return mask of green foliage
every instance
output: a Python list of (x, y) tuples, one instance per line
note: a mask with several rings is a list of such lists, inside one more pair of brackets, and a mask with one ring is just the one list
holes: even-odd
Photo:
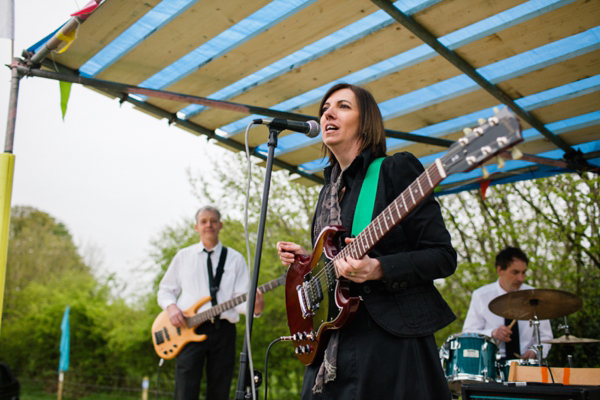
[(11, 309), (16, 294), (32, 282), (45, 282), (61, 275), (68, 271), (89, 271), (80, 257), (69, 233), (64, 224), (56, 221), (46, 213), (29, 207), (14, 207), (11, 211), (11, 221), (9, 233), (8, 253), (6, 275), (6, 287), (4, 305), (5, 309)]
[[(8, 364), (18, 377), (55, 381), (58, 367), (62, 317), (66, 306), (70, 306), (70, 325), (71, 329), (70, 366), (67, 375), (69, 382), (85, 382), (89, 384), (109, 386), (131, 386), (126, 380), (135, 376), (135, 386), (139, 386), (140, 375), (153, 373), (158, 360), (149, 341), (149, 327), (158, 311), (158, 307), (134, 307), (111, 295), (111, 279), (100, 283), (83, 263), (66, 227), (42, 211), (27, 207), (15, 207), (12, 211), (11, 226), (7, 267), (6, 300), (3, 315), (0, 358)], [(71, 396), (76, 397), (85, 395), (85, 390), (80, 389)]]
[[(436, 335), (439, 345), (450, 335), (461, 331), (473, 290), (498, 278), (493, 264), (496, 253), (507, 245), (518, 246), (530, 257), (527, 282), (533, 286), (540, 288), (565, 290), (581, 297), (585, 303), (581, 310), (568, 317), (571, 334), (580, 337), (597, 337), (600, 313), (598, 305), (600, 294), (600, 234), (598, 223), (600, 219), (600, 178), (592, 174), (566, 174), (549, 178), (504, 185), (490, 188), (484, 202), (478, 192), (467, 192), (440, 198), (446, 223), (453, 236), (453, 244), (459, 255), (459, 266), (456, 273), (440, 285), (442, 293), (458, 316), (457, 321)], [(600, 367), (600, 350), (598, 345), (584, 345), (576, 348), (575, 358), (578, 366)], [(554, 346), (548, 361), (554, 365), (565, 365), (561, 346)], [(563, 318), (551, 321), (555, 337), (561, 336), (565, 333), (558, 329), (558, 325), (564, 322)]]

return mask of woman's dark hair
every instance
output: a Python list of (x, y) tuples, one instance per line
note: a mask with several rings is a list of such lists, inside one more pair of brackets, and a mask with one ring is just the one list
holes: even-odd
[[(361, 87), (346, 83), (339, 83), (330, 88), (321, 100), (319, 111), (319, 119), (323, 113), (323, 106), (327, 99), (334, 93), (343, 89), (350, 89), (354, 94), (357, 100), (359, 115), (359, 127), (358, 136), (360, 144), (359, 154), (366, 149), (370, 149), (374, 157), (381, 157), (385, 156), (386, 150), (386, 139), (383, 121), (378, 105), (371, 93), (367, 90)], [(323, 154), (329, 158), (330, 165), (334, 165), (337, 161), (329, 148), (323, 144)]]
[(497, 254), (495, 262), (495, 266), (500, 266), (501, 270), (506, 270), (512, 263), (514, 259), (522, 260), (527, 266), (528, 262), (528, 258), (524, 252), (520, 249), (515, 247), (508, 246)]

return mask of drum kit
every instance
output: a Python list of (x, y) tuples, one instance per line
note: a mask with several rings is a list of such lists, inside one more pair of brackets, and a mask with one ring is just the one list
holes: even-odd
[[(507, 382), (510, 364), (516, 361), (519, 365), (542, 366), (542, 343), (562, 345), (571, 345), (600, 342), (600, 340), (581, 338), (570, 335), (566, 320), (566, 316), (579, 310), (583, 304), (581, 298), (571, 293), (559, 290), (543, 289), (532, 289), (511, 292), (498, 297), (490, 302), (489, 307), (490, 311), (506, 319), (519, 320), (529, 320), (534, 330), (536, 345), (533, 346), (537, 355), (537, 359), (508, 359), (504, 361), (500, 361), (501, 356), (498, 350), (498, 341), (482, 334), (472, 333), (463, 333), (451, 335), (442, 346), (439, 351), (440, 359), (452, 394), (460, 394), (462, 383), (481, 382)], [(558, 338), (542, 341), (540, 337), (540, 320), (552, 319), (565, 317), (565, 324), (558, 327), (564, 329), (565, 335)], [(572, 367), (572, 355), (568, 354), (569, 367)]]

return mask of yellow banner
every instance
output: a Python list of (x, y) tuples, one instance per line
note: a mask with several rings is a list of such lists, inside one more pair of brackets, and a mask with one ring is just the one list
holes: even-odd
[(7, 253), (10, 221), (11, 199), (14, 171), (15, 156), (9, 153), (2, 153), (0, 156), (0, 329), (1, 327), (1, 320), (3, 308), (3, 301), (5, 285), (6, 271)]

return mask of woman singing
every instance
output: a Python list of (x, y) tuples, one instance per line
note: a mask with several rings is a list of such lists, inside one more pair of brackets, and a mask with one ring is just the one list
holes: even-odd
[[(341, 279), (349, 279), (351, 294), (362, 299), (353, 319), (330, 336), (323, 361), (310, 364), (305, 371), (302, 393), (302, 399), (440, 399), (447, 400), (451, 397), (438, 355), (433, 333), (454, 321), (455, 316), (434, 286), (434, 280), (450, 276), (456, 270), (456, 255), (436, 201), (429, 195), (361, 259), (346, 258), (336, 261), (335, 266)], [(377, 103), (367, 90), (350, 84), (337, 84), (326, 93), (320, 104), (320, 120), (324, 150), (331, 164), (325, 169), (325, 185), (320, 193), (312, 225), (313, 246), (322, 229), (329, 225), (340, 225), (348, 229), (343, 239), (348, 243), (359, 193), (369, 165), (378, 157), (385, 157), (386, 146), (383, 122)], [(385, 158), (381, 164), (373, 215), (377, 216), (407, 188), (425, 169), (411, 153), (401, 152)], [(290, 242), (278, 242), (277, 247), (280, 258), (285, 265), (291, 265), (296, 254), (309, 254), (301, 246)]]

